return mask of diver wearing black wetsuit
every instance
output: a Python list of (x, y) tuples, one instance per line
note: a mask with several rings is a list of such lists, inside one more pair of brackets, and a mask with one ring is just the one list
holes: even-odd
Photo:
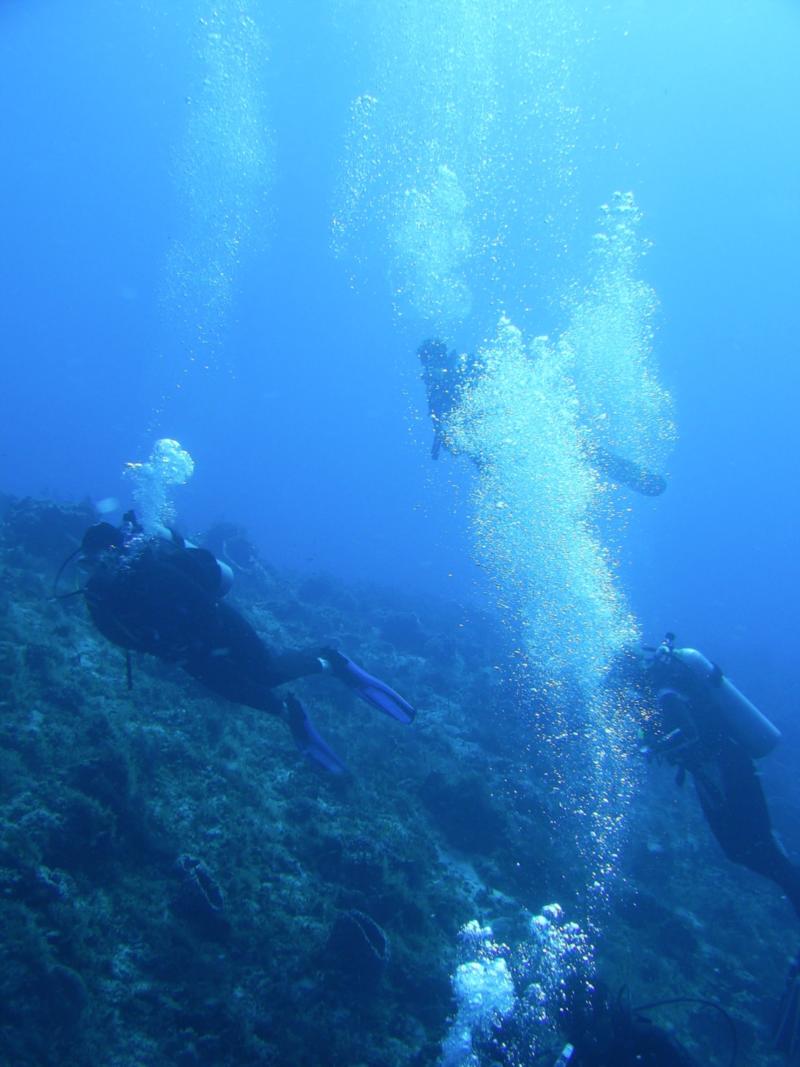
[[(479, 357), (449, 351), (445, 343), (435, 338), (423, 343), (418, 350), (434, 435), (431, 451), (432, 459), (438, 459), (442, 444), (455, 455), (453, 447), (447, 435), (447, 419), (460, 401), (461, 393), (479, 378), (483, 368)], [(662, 494), (667, 486), (663, 477), (611, 452), (595, 442), (585, 446), (585, 455), (593, 467), (602, 475), (643, 495), (654, 496)]]
[(411, 723), (415, 710), (397, 693), (334, 649), (321, 648), (277, 654), (268, 649), (249, 622), (223, 599), (233, 574), (208, 551), (185, 542), (179, 535), (165, 529), (154, 536), (145, 536), (130, 512), (120, 529), (103, 522), (88, 529), (82, 544), (82, 566), (89, 572), (83, 591), (93, 623), (106, 638), (128, 651), (145, 652), (177, 665), (214, 692), (232, 701), (286, 717), (297, 746), (306, 756), (335, 774), (344, 771), (344, 764), (320, 737), (299, 701), (290, 694), (282, 701), (272, 691), (275, 687), (314, 674), (330, 671), (365, 700), (399, 721)]
[(677, 767), (679, 783), (687, 772), (692, 776), (705, 819), (728, 859), (778, 884), (800, 917), (800, 867), (791, 862), (774, 835), (767, 805), (754, 760), (768, 752), (780, 738), (778, 731), (728, 681), (720, 670), (695, 651), (674, 649), (672, 635), (668, 635), (647, 667), (647, 685), (657, 711), (657, 738), (649, 749)]
[[(662, 758), (677, 768), (677, 781), (681, 785), (687, 772), (691, 775), (706, 821), (727, 858), (778, 885), (800, 918), (800, 867), (791, 861), (775, 836), (755, 761), (769, 753), (780, 739), (780, 733), (715, 665), (694, 649), (675, 649), (673, 635), (668, 633), (659, 648), (649, 650), (643, 684), (652, 711), (645, 725), (649, 743), (644, 752)], [(800, 951), (790, 967), (773, 1034), (773, 1047), (787, 1054), (791, 1064), (800, 1064)], [(621, 668), (626, 679), (631, 681), (630, 664)]]
[(438, 459), (442, 444), (453, 453), (453, 447), (446, 434), (446, 421), (459, 401), (462, 390), (477, 379), (481, 367), (475, 358), (465, 354), (459, 355), (453, 350), (449, 351), (445, 344), (438, 340), (428, 340), (420, 346), (417, 353), (422, 365), (422, 375), (428, 402), (428, 412), (433, 426), (434, 434), (431, 450), (431, 458)]

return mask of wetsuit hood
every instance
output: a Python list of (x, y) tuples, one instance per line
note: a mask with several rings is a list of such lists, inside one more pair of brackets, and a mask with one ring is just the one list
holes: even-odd
[(120, 548), (124, 543), (124, 534), (120, 529), (107, 522), (100, 522), (89, 527), (86, 531), (82, 540), (81, 549), (84, 556), (88, 558), (94, 558), (103, 552), (113, 548)]

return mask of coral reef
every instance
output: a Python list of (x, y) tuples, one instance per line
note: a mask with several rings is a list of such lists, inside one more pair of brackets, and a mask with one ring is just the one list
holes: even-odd
[[(93, 517), (90, 508), (4, 499), (0, 511), (0, 917), (0, 1062), (27, 1065), (284, 1065), (311, 1067), (423, 1067), (437, 1063), (454, 1010), (451, 990), (459, 928), (476, 917), (509, 943), (527, 935), (531, 917), (551, 898), (568, 905), (578, 863), (554, 816), (528, 724), (513, 715), (514, 695), (503, 682), (514, 651), (503, 646), (490, 620), (474, 610), (386, 590), (342, 587), (331, 577), (281, 574), (247, 551), (246, 572), (231, 594), (271, 645), (297, 648), (334, 641), (412, 700), (420, 712), (413, 726), (403, 730), (324, 676), (296, 686), (333, 748), (347, 752), (352, 775), (336, 780), (317, 774), (295, 751), (285, 726), (264, 714), (215, 699), (173, 666), (134, 656), (130, 689), (123, 655), (93, 632), (81, 596), (52, 600), (52, 578)], [(680, 994), (719, 997), (738, 1019), (745, 1062), (771, 1062), (762, 1047), (772, 1001), (780, 993), (789, 909), (773, 890), (718, 858), (691, 799), (654, 773), (651, 803), (639, 803), (620, 887), (597, 950), (609, 983), (632, 986), (643, 1001)], [(677, 1020), (682, 1036), (711, 1064), (723, 1062), (724, 1048), (706, 1012), (689, 1006)], [(67, 569), (61, 591), (75, 587)]]

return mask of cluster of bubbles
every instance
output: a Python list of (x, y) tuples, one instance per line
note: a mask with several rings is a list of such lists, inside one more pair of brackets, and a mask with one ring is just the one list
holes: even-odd
[(473, 311), (478, 293), (494, 315), (510, 299), (527, 301), (524, 290), (538, 280), (539, 297), (552, 288), (552, 265), (566, 253), (573, 195), (573, 152), (579, 116), (572, 98), (570, 57), (581, 47), (579, 20), (564, 3), (553, 0), (408, 0), (391, 11), (367, 6), (360, 14), (373, 63), (372, 86), (353, 105), (333, 223), (334, 248), (350, 263), (356, 278), (375, 272), (371, 249), (389, 249), (388, 278), (398, 315), (450, 337)]
[(457, 1009), (442, 1044), (440, 1067), (477, 1067), (483, 1061), (518, 1065), (529, 1063), (557, 1044), (560, 1038), (559, 1019), (591, 994), (595, 966), (592, 942), (578, 923), (567, 921), (561, 905), (553, 902), (530, 919), (528, 938), (515, 948), (495, 942), (492, 929), (473, 919), (458, 931), (460, 961), (451, 979)]
[(195, 463), (192, 457), (175, 439), (163, 438), (156, 442), (147, 461), (141, 462), (129, 462), (125, 468), (125, 474), (133, 483), (132, 493), (136, 507), (137, 517), (146, 534), (156, 532), (159, 528), (172, 525), (175, 518), (174, 507), (171, 494), (174, 487), (186, 484), (193, 475)]
[(611, 681), (612, 667), (638, 638), (638, 629), (617, 581), (609, 505), (617, 488), (596, 460), (598, 449), (650, 467), (663, 463), (673, 432), (669, 397), (657, 382), (651, 351), (654, 296), (636, 273), (643, 246), (638, 235), (639, 215), (631, 194), (617, 194), (603, 211), (604, 237), (592, 259), (592, 280), (581, 301), (573, 297), (568, 325), (558, 338), (537, 337), (527, 344), (520, 329), (502, 317), (495, 339), (482, 347), (473, 361), (480, 371), (464, 381), (457, 404), (446, 420), (446, 434), (455, 449), (470, 456), (478, 472), (472, 492), (476, 558), (494, 583), (506, 619), (519, 641), (520, 689), (550, 785), (558, 798), (556, 816), (560, 829), (575, 833), (586, 882), (589, 909), (603, 905), (616, 867), (628, 805), (635, 786), (632, 694)]
[(641, 217), (632, 193), (617, 193), (602, 209), (599, 229), (595, 236), (589, 285), (574, 288), (569, 299), (570, 323), (563, 340), (573, 354), (571, 374), (580, 398), (582, 420), (596, 443), (650, 470), (662, 470), (675, 437), (671, 398), (659, 382), (652, 355), (653, 319), (656, 308), (655, 292), (639, 277), (640, 260), (647, 247), (639, 233)]
[[(616, 870), (628, 805), (635, 786), (632, 699), (609, 678), (615, 661), (638, 639), (637, 625), (619, 588), (615, 563), (623, 515), (613, 471), (615, 457), (644, 472), (662, 472), (674, 433), (669, 397), (659, 384), (651, 355), (655, 294), (640, 278), (639, 214), (631, 194), (616, 194), (604, 210), (584, 286), (566, 271), (576, 218), (575, 151), (581, 127), (575, 83), (583, 43), (581, 21), (571, 5), (555, 0), (407, 0), (390, 15), (363, 10), (363, 33), (374, 59), (373, 81), (353, 105), (333, 226), (333, 245), (358, 280), (384, 268), (396, 313), (421, 333), (444, 338), (486, 336), (499, 319), (496, 335), (467, 360), (477, 371), (465, 376), (457, 403), (440, 428), (450, 450), (468, 455), (477, 471), (471, 496), (476, 559), (493, 582), (501, 610), (518, 643), (523, 719), (555, 801), (554, 822), (575, 841), (585, 887), (583, 899), (591, 923), (604, 904)], [(483, 1008), (505, 983), (489, 937), (485, 954), (463, 964), (453, 983), (460, 1008), (444, 1052), (446, 1064), (476, 1063), (475, 1038), (498, 1016)], [(531, 337), (504, 314), (510, 306), (527, 333), (531, 308), (565, 320), (556, 337)], [(529, 949), (542, 945), (539, 926), (532, 931)]]
[(574, 978), (588, 983), (594, 969), (593, 949), (590, 939), (577, 922), (567, 921), (563, 908), (557, 902), (545, 906), (540, 913), (532, 918), (530, 925), (531, 936), (522, 953), (519, 965), (520, 979), (526, 983), (523, 1001), (530, 1020), (541, 1026), (547, 1026), (564, 1004), (570, 983)]
[(451, 978), (456, 1005), (456, 1013), (442, 1045), (441, 1067), (476, 1067), (480, 1063), (476, 1046), (491, 1035), (514, 1010), (516, 1000), (513, 980), (505, 955), (509, 949), (494, 942), (492, 927), (481, 926), (477, 920), (471, 920), (458, 931), (459, 949), (462, 959)]
[[(606, 676), (586, 701), (583, 744), (575, 747), (584, 757), (582, 772), (586, 800), (578, 812), (584, 831), (585, 847), (584, 856), (588, 864), (586, 909), (591, 919), (600, 926), (617, 874), (622, 847), (625, 842), (626, 823), (631, 803), (640, 782), (643, 771), (637, 732), (641, 697), (631, 690)], [(565, 796), (570, 797), (570, 789), (566, 789)]]
[(183, 140), (176, 153), (173, 168), (180, 222), (166, 255), (162, 299), (173, 336), (167, 338), (169, 346), (183, 356), (185, 375), (192, 364), (212, 365), (231, 307), (241, 259), (246, 255), (258, 217), (265, 208), (272, 177), (272, 142), (266, 123), (262, 80), (267, 46), (245, 0), (217, 0), (214, 4), (203, 3), (196, 19), (197, 86), (186, 99), (187, 117)]
[(430, 186), (424, 189), (414, 188), (405, 190), (392, 237), (398, 264), (402, 264), (402, 276), (398, 281), (398, 295), (409, 302), (425, 320), (437, 330), (451, 322), (464, 320), (470, 315), (472, 296), (463, 267), (470, 254), (472, 238), (467, 219), (467, 199), (455, 173), (446, 164), (440, 164)]
[(477, 557), (497, 586), (510, 623), (519, 635), (528, 660), (553, 686), (590, 693), (616, 651), (634, 636), (633, 623), (614, 584), (610, 561), (592, 522), (592, 511), (600, 483), (587, 458), (577, 390), (568, 372), (571, 355), (564, 345), (541, 337), (526, 345), (520, 330), (503, 317), (494, 340), (478, 352), (482, 372), (463, 394), (447, 422), (447, 433), (457, 449), (473, 458), (479, 473), (472, 493)]

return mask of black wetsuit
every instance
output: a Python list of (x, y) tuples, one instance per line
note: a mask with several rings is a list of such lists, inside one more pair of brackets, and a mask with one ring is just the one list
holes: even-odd
[(93, 621), (102, 635), (126, 650), (145, 652), (177, 665), (216, 693), (234, 702), (273, 712), (281, 711), (281, 703), (271, 691), (276, 686), (322, 671), (321, 649), (275, 654), (267, 648), (249, 622), (223, 599), (220, 565), (209, 551), (156, 537), (135, 537), (128, 542), (98, 553), (92, 564), (84, 595)]
[(648, 672), (653, 698), (659, 710), (660, 727), (665, 740), (655, 746), (672, 763), (691, 774), (702, 809), (709, 826), (728, 859), (776, 883), (783, 890), (800, 918), (800, 868), (792, 863), (775, 837), (766, 801), (754, 760), (729, 729), (708, 687), (674, 656), (653, 662)]
[(443, 443), (452, 454), (456, 454), (452, 443), (447, 434), (447, 420), (459, 402), (463, 388), (476, 380), (481, 366), (473, 357), (465, 355), (460, 356), (454, 351), (449, 351), (444, 343), (438, 340), (429, 340), (419, 347), (418, 354), (423, 367), (422, 375), (428, 402), (428, 410), (434, 430), (434, 437), (431, 449), (431, 457), (437, 460)]

